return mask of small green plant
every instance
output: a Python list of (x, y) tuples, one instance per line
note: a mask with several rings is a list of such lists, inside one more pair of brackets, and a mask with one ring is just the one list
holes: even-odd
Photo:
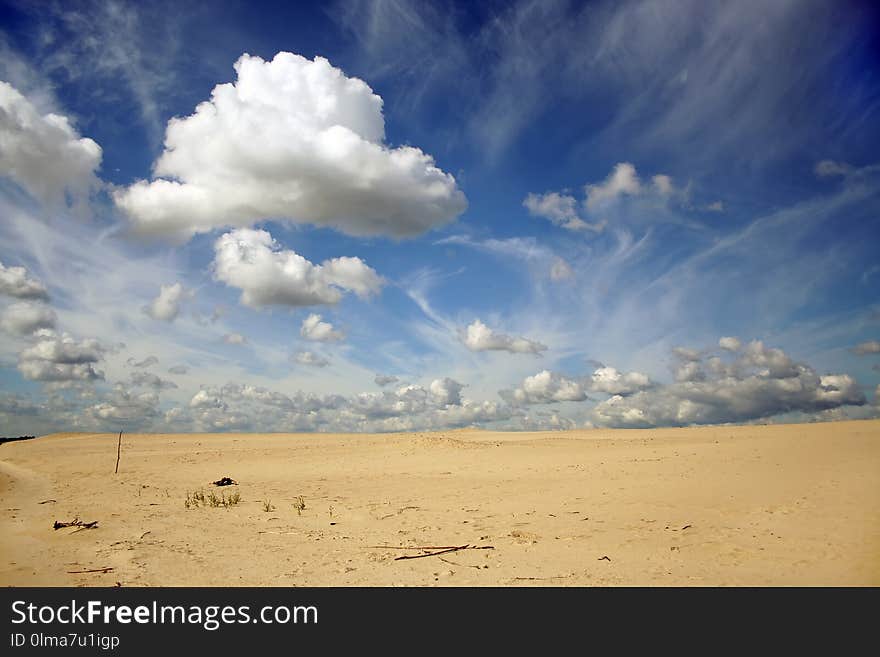
[(301, 515), (302, 511), (306, 509), (306, 504), (304, 498), (300, 495), (295, 498), (293, 505), (297, 511), (298, 515)]
[(185, 508), (189, 509), (207, 505), (204, 491), (200, 489), (192, 492), (187, 492), (185, 502)]
[(272, 501), (267, 499), (263, 501), (262, 507), (264, 512), (270, 512), (275, 510), (275, 506), (270, 502)]
[(186, 509), (210, 506), (215, 508), (220, 507), (226, 508), (238, 505), (241, 499), (240, 493), (236, 492), (230, 494), (228, 498), (222, 492), (219, 498), (213, 490), (207, 496), (203, 489), (187, 493), (184, 505)]

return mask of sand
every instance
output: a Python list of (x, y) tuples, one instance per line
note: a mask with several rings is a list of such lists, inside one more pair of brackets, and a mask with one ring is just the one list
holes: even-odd
[[(880, 420), (835, 423), (649, 430), (498, 433), (471, 430), (393, 435), (123, 434), (119, 474), (115, 474), (117, 434), (57, 434), (0, 446), (0, 585), (115, 586), (455, 586), (880, 585)], [(200, 489), (241, 496), (238, 506), (185, 508), (187, 494)], [(382, 547), (467, 545), (494, 549), (469, 549), (416, 559), (394, 559), (426, 552)], [(54, 520), (68, 520), (99, 521), (95, 529), (53, 529)], [(209, 483), (225, 475), (238, 480), (238, 486), (216, 488)], [(301, 495), (306, 509), (294, 508)], [(70, 573), (103, 568), (108, 572)]]

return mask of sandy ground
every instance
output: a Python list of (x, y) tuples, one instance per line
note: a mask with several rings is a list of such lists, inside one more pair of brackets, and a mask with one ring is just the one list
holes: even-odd
[[(880, 420), (806, 425), (690, 428), (661, 430), (500, 433), (477, 431), (383, 435), (123, 435), (120, 470), (115, 476), (116, 434), (59, 434), (0, 446), (0, 585), (132, 586), (213, 585), (297, 586), (452, 585), (460, 586), (713, 585), (880, 585)], [(185, 508), (187, 494), (200, 489), (241, 495), (238, 506)], [(466, 545), (494, 548), (469, 549), (416, 559), (394, 559), (426, 552), (388, 547)], [(100, 521), (96, 529), (52, 529), (54, 520), (68, 520)], [(240, 485), (216, 489), (210, 482), (228, 474)], [(112, 567), (106, 574), (70, 572)], [(301, 495), (307, 508), (298, 512), (293, 505)]]

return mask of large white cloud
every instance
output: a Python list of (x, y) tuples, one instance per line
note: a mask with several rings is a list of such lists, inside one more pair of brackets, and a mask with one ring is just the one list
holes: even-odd
[(39, 329), (50, 329), (55, 327), (57, 319), (55, 312), (44, 304), (25, 302), (20, 302), (11, 305), (4, 310), (0, 316), (0, 327), (8, 333), (20, 335), (28, 335)]
[[(621, 427), (678, 426), (693, 424), (742, 422), (760, 419), (791, 412), (813, 413), (846, 405), (864, 405), (865, 398), (854, 378), (844, 374), (820, 375), (807, 365), (793, 362), (782, 350), (765, 347), (761, 341), (753, 341), (744, 347), (736, 360), (731, 363), (724, 363), (716, 357), (707, 359), (702, 377), (650, 388), (627, 397), (616, 395), (594, 407), (592, 421), (599, 425)], [(700, 364), (699, 360), (686, 361)]]
[(241, 302), (245, 305), (255, 308), (271, 305), (302, 306), (337, 303), (343, 297), (343, 290), (351, 291), (363, 298), (379, 292), (383, 283), (382, 278), (357, 257), (333, 258), (317, 266), (291, 250), (283, 250), (268, 232), (261, 230), (239, 229), (223, 235), (215, 241), (214, 273), (217, 279), (242, 291)]
[(41, 282), (30, 277), (25, 268), (16, 266), (6, 267), (0, 261), (0, 294), (6, 295), (22, 299), (48, 299), (48, 294), (46, 288)]
[(55, 335), (47, 330), (34, 345), (23, 350), (20, 356), (26, 360), (37, 359), (63, 363), (78, 363), (97, 362), (102, 356), (105, 350), (96, 339), (86, 339), (78, 341), (68, 334)]
[(68, 201), (84, 198), (98, 182), (94, 172), (100, 164), (102, 153), (100, 146), (90, 138), (82, 138), (71, 125), (67, 117), (52, 113), (41, 115), (30, 101), (11, 85), (0, 81), (0, 175), (9, 177), (40, 201), (58, 206), (66, 205)]
[(276, 218), (333, 227), (350, 235), (414, 236), (451, 221), (466, 209), (466, 200), (453, 177), (436, 167), (431, 156), (412, 146), (386, 146), (382, 101), (362, 80), (348, 77), (320, 56), (311, 61), (290, 52), (279, 52), (270, 62), (244, 53), (234, 66), (238, 80), (214, 87), (210, 100), (198, 105), (193, 115), (170, 120), (167, 127), (164, 151), (154, 166), (155, 180), (138, 182), (113, 194), (117, 205), (127, 214), (136, 233), (179, 240), (220, 227), (248, 226), (261, 219)]
[(50, 382), (79, 381), (91, 381), (104, 378), (103, 373), (94, 369), (93, 365), (103, 358), (106, 349), (95, 339), (86, 339), (78, 341), (68, 334), (58, 335), (51, 331), (43, 330), (38, 332), (38, 340), (32, 345), (24, 349), (19, 356), (18, 369), (26, 379)]
[(548, 348), (539, 342), (522, 337), (515, 337), (494, 331), (476, 318), (473, 323), (466, 327), (462, 340), (466, 347), (472, 351), (485, 351), (494, 350), (507, 351), (513, 353), (528, 353), (539, 354)]

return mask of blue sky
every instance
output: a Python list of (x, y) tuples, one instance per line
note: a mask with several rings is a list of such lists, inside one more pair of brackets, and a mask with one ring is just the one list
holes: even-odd
[(515, 429), (675, 426), (707, 423), (827, 420), (878, 416), (880, 373), (880, 85), (879, 12), (867, 2), (584, 2), (435, 3), (396, 1), (327, 3), (2, 2), (0, 14), (0, 434), (61, 430), (254, 431), (386, 431), (480, 426)]

